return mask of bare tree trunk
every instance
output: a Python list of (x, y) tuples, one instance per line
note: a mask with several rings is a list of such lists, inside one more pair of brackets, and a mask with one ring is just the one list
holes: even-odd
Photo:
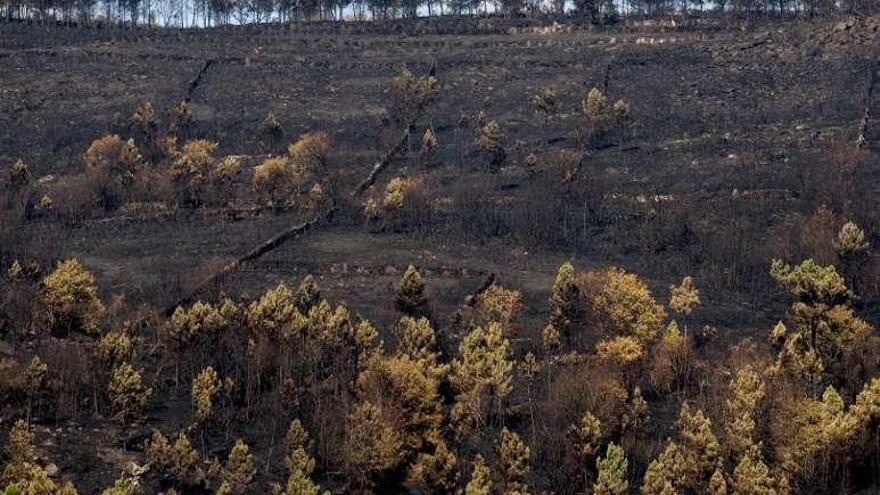
[(878, 71), (880, 73), (880, 62), (879, 60), (871, 70), (868, 87), (866, 93), (863, 116), (859, 128), (858, 136), (856, 142), (856, 146), (861, 149), (864, 149), (867, 145), (867, 136), (871, 115), (873, 94), (873, 90), (876, 83)]

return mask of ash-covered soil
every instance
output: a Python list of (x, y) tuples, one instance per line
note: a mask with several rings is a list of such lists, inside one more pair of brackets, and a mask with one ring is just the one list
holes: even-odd
[[(245, 197), (252, 168), (268, 153), (259, 146), (259, 127), (269, 112), (282, 122), (286, 143), (310, 129), (329, 132), (335, 146), (330, 168), (343, 190), (365, 175), (388, 143), (382, 124), (390, 80), (403, 66), (420, 75), (434, 69), (441, 89), (426, 119), (440, 141), (437, 163), (425, 166), (413, 152), (393, 163), (377, 185), (398, 174), (424, 177), (434, 198), (493, 205), (490, 213), (471, 214), (469, 223), (448, 218), (400, 232), (379, 231), (346, 214), (237, 271), (210, 293), (258, 294), (282, 280), (293, 286), (307, 273), (315, 274), (326, 294), (386, 327), (394, 323), (393, 288), (408, 263), (417, 264), (426, 276), (434, 317), (445, 320), (490, 273), (525, 296), (524, 334), (516, 338), (533, 339), (544, 319), (548, 289), (561, 262), (573, 259), (579, 269), (619, 264), (639, 273), (661, 294), (684, 274), (693, 274), (701, 287), (704, 305), (695, 318), (710, 322), (731, 339), (765, 332), (786, 310), (765, 272), (771, 257), (796, 260), (808, 249), (801, 233), (819, 206), (828, 204), (842, 215), (855, 212), (876, 242), (877, 154), (861, 165), (856, 189), (832, 189), (824, 163), (837, 147), (854, 141), (872, 71), (877, 71), (880, 19), (866, 19), (749, 23), (727, 20), (673, 26), (644, 23), (617, 27), (549, 26), (502, 20), (374, 24), (244, 27), (200, 30), (110, 30), (47, 28), (0, 23), (0, 164), (24, 158), (38, 182), (48, 187), (82, 171), (82, 154), (94, 139), (114, 130), (144, 101), (162, 110), (184, 99), (195, 76), (211, 61), (190, 97), (195, 123), (190, 135), (219, 141), (221, 154), (245, 155), (246, 169), (238, 188)], [(116, 219), (116, 212), (72, 226), (45, 217), (21, 226), (33, 256), (55, 259), (77, 256), (95, 275), (105, 301), (122, 295), (131, 303), (161, 308), (182, 296), (207, 274), (301, 219), (286, 212), (234, 218), (208, 211), (177, 211), (159, 218)], [(635, 129), (621, 144), (591, 152), (580, 163), (576, 185), (561, 185), (551, 162), (559, 149), (575, 147), (571, 133), (584, 93), (595, 86), (629, 103)], [(504, 125), (509, 159), (498, 171), (487, 171), (474, 151), (472, 131), (460, 123), (481, 111)], [(84, 465), (62, 465), (97, 486), (112, 479), (123, 453), (89, 453)], [(57, 445), (44, 446), (56, 460), (90, 448), (95, 436), (68, 426), (48, 434)], [(550, 121), (537, 117), (530, 96), (550, 85), (560, 94), (558, 113)], [(557, 197), (564, 188), (585, 188), (596, 205), (569, 204)], [(877, 119), (869, 126), (869, 152), (878, 149)], [(876, 298), (878, 281), (873, 279), (864, 286), (866, 303)], [(173, 404), (162, 403), (152, 417), (174, 417)], [(530, 153), (542, 162), (539, 173), (525, 165)], [(557, 218), (532, 205), (565, 212)], [(856, 199), (839, 192), (858, 191)]]

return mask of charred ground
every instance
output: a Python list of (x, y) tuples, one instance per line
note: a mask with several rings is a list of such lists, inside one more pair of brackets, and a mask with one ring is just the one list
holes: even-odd
[[(489, 275), (523, 293), (526, 310), (514, 336), (517, 354), (539, 345), (548, 295), (559, 265), (568, 260), (580, 269), (619, 265), (642, 276), (663, 300), (669, 285), (691, 274), (701, 289), (703, 304), (693, 318), (717, 327), (719, 338), (702, 350), (704, 357), (724, 355), (727, 346), (751, 335), (760, 341), (785, 312), (786, 298), (768, 275), (769, 260), (838, 262), (831, 242), (842, 224), (851, 220), (864, 228), (874, 246), (878, 241), (878, 123), (869, 120), (866, 149), (854, 147), (869, 93), (879, 61), (880, 21), (876, 18), (799, 22), (706, 20), (674, 26), (652, 21), (604, 28), (497, 19), (216, 28), (203, 30), (118, 30), (43, 28), (0, 22), (0, 164), (24, 159), (34, 179), (36, 195), (53, 194), (54, 211), (4, 218), (0, 267), (24, 259), (46, 274), (58, 260), (76, 256), (95, 276), (104, 301), (118, 300), (121, 320), (139, 317), (178, 301), (214, 270), (307, 216), (292, 211), (255, 210), (250, 186), (254, 167), (308, 131), (326, 131), (334, 144), (327, 165), (337, 211), (306, 233), (198, 293), (207, 300), (222, 294), (255, 296), (283, 281), (294, 287), (308, 273), (316, 276), (326, 296), (369, 318), (386, 338), (398, 317), (393, 290), (408, 264), (415, 264), (426, 278), (433, 320), (453, 351), (460, 337), (451, 322), (462, 303)], [(220, 205), (196, 208), (97, 208), (81, 190), (65, 189), (64, 182), (83, 171), (83, 152), (104, 133), (130, 133), (129, 118), (138, 106), (149, 101), (160, 113), (187, 98), (193, 119), (185, 135), (219, 142), (218, 154), (242, 156), (243, 170)], [(374, 187), (380, 191), (393, 176), (417, 177), (426, 194), (424, 211), (409, 211), (402, 221), (377, 224), (362, 217), (363, 200), (348, 193), (399, 136), (387, 123), (388, 83), (404, 66), (419, 76), (434, 71), (439, 82), (437, 96), (402, 155), (393, 159)], [(109, 484), (126, 460), (143, 461), (139, 453), (121, 452), (117, 436), (102, 430), (107, 423), (83, 414), (73, 423), (41, 418), (38, 431), (42, 451), (85, 491)], [(585, 150), (572, 135), (584, 95), (592, 86), (628, 103), (633, 125), (626, 137)], [(481, 112), (502, 125), (507, 158), (496, 168), (475, 150), (473, 127)], [(149, 425), (175, 430), (189, 414), (188, 389), (181, 394), (169, 388), (152, 400)], [(873, 254), (863, 263), (858, 304), (868, 320), (876, 323), (880, 260)], [(279, 453), (254, 425), (242, 424), (232, 430), (247, 437), (261, 462), (276, 461)], [(559, 95), (556, 111), (546, 119), (537, 113), (531, 96), (550, 85)], [(60, 345), (21, 340), (7, 346), (8, 360), (31, 354)], [(418, 156), (422, 130), (432, 127), (440, 147), (430, 163)], [(267, 145), (260, 130), (270, 113), (280, 122), (283, 138)], [(655, 398), (658, 416), (675, 414), (679, 398)], [(318, 459), (330, 486), (341, 482), (327, 469), (333, 461)], [(7, 299), (7, 331), (15, 334), (17, 322)], [(560, 481), (543, 475), (536, 484), (547, 487)], [(217, 453), (228, 447), (220, 439), (209, 446)]]

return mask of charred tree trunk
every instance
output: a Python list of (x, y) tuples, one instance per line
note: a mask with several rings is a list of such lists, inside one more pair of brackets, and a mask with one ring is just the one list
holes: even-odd
[(856, 142), (856, 146), (861, 149), (865, 148), (867, 145), (867, 137), (871, 115), (873, 95), (874, 86), (876, 85), (878, 72), (880, 72), (880, 61), (878, 61), (872, 69), (870, 74), (869, 83), (866, 93), (863, 116), (859, 126), (859, 130)]
[(253, 249), (241, 257), (229, 263), (216, 272), (207, 277), (186, 295), (180, 298), (166, 308), (164, 312), (166, 316), (170, 316), (178, 306), (191, 304), (203, 290), (231, 275), (243, 264), (256, 259), (277, 248), (288, 241), (306, 233), (315, 225), (330, 218), (335, 210), (331, 208), (325, 213), (311, 220), (295, 226), (281, 232)]

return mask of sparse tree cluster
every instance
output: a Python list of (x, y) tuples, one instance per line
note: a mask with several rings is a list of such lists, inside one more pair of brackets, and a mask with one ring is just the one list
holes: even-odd
[[(624, 143), (633, 127), (630, 103), (593, 87), (571, 111), (554, 87), (539, 88), (529, 99), (543, 126), (576, 121), (574, 136), (543, 136), (540, 145), (576, 141), (556, 149), (528, 149), (515, 119), (492, 121), (484, 111), (463, 110), (458, 128), (433, 120), (428, 112), (440, 96), (435, 67), (424, 77), (403, 68), (388, 88), (373, 171), (344, 197), (333, 189), (359, 179), (361, 170), (347, 167), (325, 132), (307, 131), (285, 149), (285, 128), (273, 114), (256, 116), (253, 141), (264, 155), (223, 155), (230, 145), (203, 135), (187, 99), (161, 113), (145, 102), (77, 156), (77, 175), (57, 184), (38, 177), (43, 165), (14, 160), (4, 174), (0, 261), (0, 397), (4, 451), (0, 485), (3, 495), (74, 495), (76, 481), (84, 493), (137, 494), (300, 495), (398, 493), (465, 495), (589, 494), (604, 495), (770, 495), (855, 493), (880, 486), (880, 341), (871, 322), (877, 295), (874, 214), (853, 208), (818, 208), (810, 195), (734, 190), (723, 202), (751, 213), (741, 202), (766, 194), (799, 205), (789, 219), (800, 231), (789, 240), (773, 229), (762, 255), (805, 261), (762, 260), (753, 303), (743, 308), (718, 279), (735, 280), (747, 266), (707, 250), (719, 232), (747, 233), (697, 222), (688, 195), (630, 192), (645, 185), (636, 169), (599, 152)], [(387, 231), (443, 236), (450, 245), (463, 225), (494, 237), (478, 247), (498, 258), (486, 266), (456, 265), (427, 248), (401, 262), (401, 250), (388, 249), (380, 263), (320, 260), (312, 266), (292, 250), (254, 261), (284, 240), (289, 230), (228, 264), (191, 292), (176, 274), (157, 274), (160, 295), (101, 281), (111, 269), (74, 230), (52, 223), (56, 216), (76, 224), (78, 201), (110, 215), (136, 230), (142, 212), (158, 212), (184, 224), (189, 215), (225, 231), (209, 244), (225, 247), (227, 220), (272, 213), (271, 222), (324, 220), (323, 212), (341, 211), (341, 224), (369, 219), (365, 240)], [(306, 20), (341, 17), (351, 3), (261, 3), (217, 1), (175, 6), (206, 25), (269, 19)], [(494, 4), (457, 1), (355, 4), (378, 18), (418, 15), (423, 7), (456, 13), (536, 14), (541, 4), (503, 0)], [(598, 23), (640, 13), (661, 18), (694, 5), (576, 0), (574, 15)], [(585, 256), (580, 239), (600, 239), (612, 228), (623, 230), (618, 266), (581, 270), (557, 256)], [(97, 4), (7, 4), (5, 14), (43, 20), (93, 13)], [(825, 15), (855, 4), (789, 3), (774, 5), (735, 1), (718, 9), (753, 16), (798, 8)], [(678, 263), (657, 271), (629, 255), (640, 249), (652, 255), (674, 249), (689, 256), (692, 276)], [(135, 24), (153, 8), (137, 2), (107, 4), (108, 15)], [(273, 266), (327, 270), (325, 276), (271, 282)], [(595, 176), (600, 167), (632, 179), (619, 189)], [(517, 231), (542, 248), (577, 247), (571, 250), (534, 253), (518, 243)], [(726, 145), (734, 139), (705, 132), (706, 147)], [(468, 188), (449, 192), (446, 180), (462, 174)], [(458, 139), (460, 163), (449, 161), (452, 131)], [(354, 273), (362, 289), (339, 283), (339, 277)], [(71, 463), (84, 444), (99, 453)], [(69, 249), (82, 257), (58, 261), (56, 251)], [(46, 236), (17, 245), (24, 230)], [(486, 162), (486, 171), (467, 166), (466, 158)], [(200, 254), (209, 241), (197, 237), (192, 244)], [(759, 305), (765, 295), (788, 306)], [(543, 7), (565, 14), (564, 1)], [(36, 242), (46, 242), (46, 253), (33, 253)], [(605, 254), (599, 243), (585, 255)]]
[[(430, 293), (421, 272), (410, 265), (389, 297), (401, 314), (385, 346), (381, 331), (343, 306), (331, 306), (311, 275), (292, 291), (282, 284), (256, 298), (227, 298), (178, 308), (159, 328), (159, 348), (148, 351), (131, 325), (110, 326), (90, 275), (73, 259), (45, 279), (42, 300), (64, 339), (77, 332), (92, 336), (91, 359), (109, 372), (93, 374), (101, 408), (119, 427), (121, 447), (143, 456), (151, 469), (130, 468), (104, 492), (125, 493), (162, 486), (182, 492), (198, 490), (238, 495), (264, 490), (286, 495), (318, 495), (327, 489), (349, 493), (395, 492), (408, 489), (422, 493), (521, 494), (572, 487), (606, 495), (730, 494), (779, 495), (848, 485), (865, 455), (876, 455), (880, 379), (862, 379), (876, 372), (867, 354), (878, 344), (872, 327), (854, 314), (851, 292), (834, 269), (808, 260), (794, 266), (775, 261), (769, 273), (795, 296), (791, 312), (771, 333), (776, 355), (741, 354), (731, 374), (703, 360), (701, 349), (675, 319), (692, 319), (704, 293), (690, 276), (671, 288), (669, 311), (654, 299), (647, 283), (636, 274), (616, 268), (578, 273), (571, 263), (562, 264), (550, 289), (549, 318), (543, 330), (518, 323), (525, 306), (521, 293), (491, 282), (469, 302), (473, 308), (457, 324), (465, 330), (450, 347), (446, 328), (427, 318)], [(10, 431), (2, 482), (8, 487), (47, 486), (41, 493), (76, 493), (39, 467), (32, 428), (23, 419)], [(150, 404), (167, 394), (189, 399), (193, 408), (179, 430), (154, 430), (143, 443), (127, 441), (134, 426), (152, 415)], [(57, 393), (53, 363), (34, 356), (21, 372), (23, 393), (32, 400)], [(652, 407), (680, 408), (674, 434), (659, 430)], [(717, 383), (716, 395), (704, 400), (693, 392), (705, 383)], [(250, 421), (260, 421), (266, 434), (243, 437)], [(512, 329), (534, 332), (524, 345), (511, 339)], [(155, 373), (143, 367), (152, 361), (164, 363)], [(154, 361), (140, 359), (143, 352), (154, 352)], [(272, 448), (283, 443), (279, 459)]]
[(848, 0), (837, 3), (810, 0), (771, 2), (717, 0), (692, 4), (682, 4), (677, 2), (640, 0), (634, 2), (579, 0), (572, 4), (556, 1), (499, 0), (492, 2), (469, 0), (424, 1), (404, 0), (393, 2), (374, 0), (368, 2), (332, 1), (308, 2), (302, 1), (281, 3), (216, 1), (210, 2), (152, 2), (133, 0), (121, 3), (110, 3), (91, 0), (86, 2), (72, 3), (59, 2), (49, 3), (8, 2), (0, 6), (0, 16), (10, 19), (28, 19), (40, 22), (59, 22), (85, 24), (117, 23), (124, 26), (139, 25), (155, 26), (198, 27), (245, 23), (324, 21), (350, 18), (380, 21), (398, 18), (413, 18), (423, 15), (480, 15), (527, 16), (566, 15), (579, 22), (615, 23), (622, 15), (660, 17), (665, 14), (711, 14), (710, 10), (747, 17), (790, 15), (814, 16), (848, 13), (869, 14), (876, 11), (876, 6), (864, 0)]
[[(324, 200), (321, 180), (325, 173), (325, 167), (331, 147), (329, 136), (323, 132), (305, 133), (297, 142), (289, 146), (285, 155), (269, 158), (255, 168), (252, 183), (253, 190), (267, 202), (277, 208), (283, 208), (289, 205), (294, 205), (307, 209), (311, 206), (319, 207)], [(303, 190), (311, 183), (311, 188)]]

